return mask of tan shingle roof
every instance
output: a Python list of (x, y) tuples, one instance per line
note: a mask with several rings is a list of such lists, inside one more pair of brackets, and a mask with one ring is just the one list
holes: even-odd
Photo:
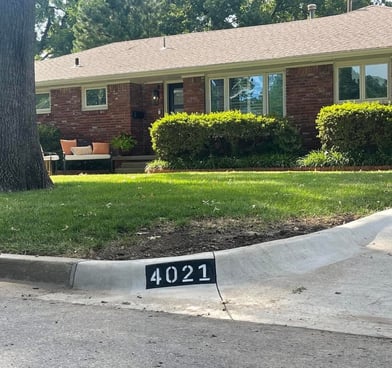
[[(381, 53), (388, 49), (392, 55), (392, 7), (369, 6), (346, 14), (301, 21), (215, 31), (186, 34), (114, 43), (77, 53), (43, 61), (36, 62), (36, 77), (37, 87), (47, 85), (76, 83), (91, 80), (111, 80), (125, 78), (152, 77), (161, 78), (165, 75), (204, 72), (222, 69), (223, 64), (227, 68), (250, 66), (255, 64), (262, 65), (287, 64), (295, 62), (329, 61), (345, 57)], [(73, 67), (76, 56), (80, 59), (80, 67)], [(162, 48), (165, 42), (167, 48)]]

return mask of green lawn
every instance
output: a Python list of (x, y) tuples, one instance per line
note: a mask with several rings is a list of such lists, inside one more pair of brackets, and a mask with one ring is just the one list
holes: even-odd
[(177, 223), (185, 223), (191, 219), (222, 217), (258, 217), (269, 223), (296, 217), (329, 216), (344, 214), (353, 214), (363, 216), (392, 207), (392, 171), (379, 172), (249, 172), (191, 173), (100, 175), (54, 176), (55, 189), (18, 193), (0, 193), (1, 212), (0, 217), (0, 252), (7, 253), (50, 255), (88, 254), (88, 249), (99, 249), (111, 241), (131, 234), (160, 221), (173, 221)]

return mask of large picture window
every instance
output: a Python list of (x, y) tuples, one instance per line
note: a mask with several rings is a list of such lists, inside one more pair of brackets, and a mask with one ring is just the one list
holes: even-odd
[(35, 97), (36, 105), (36, 112), (39, 114), (50, 113), (51, 111), (51, 105), (50, 92), (44, 92), (40, 93), (36, 93)]
[(338, 68), (338, 101), (356, 100), (380, 100), (388, 98), (388, 63), (375, 63), (373, 64), (363, 64), (348, 66), (343, 66)]
[(263, 76), (252, 76), (248, 77), (230, 78), (229, 81), (229, 110), (238, 110), (244, 113), (251, 112), (257, 115), (263, 114)]
[(210, 79), (210, 111), (215, 112), (229, 110), (238, 110), (244, 113), (250, 112), (257, 115), (268, 114), (272, 115), (283, 116), (284, 112), (283, 103), (283, 73), (263, 73), (247, 76), (218, 78)]
[(106, 109), (107, 107), (107, 88), (105, 87), (95, 87), (93, 88), (86, 88), (84, 89), (83, 98), (83, 108), (86, 110), (102, 109)]

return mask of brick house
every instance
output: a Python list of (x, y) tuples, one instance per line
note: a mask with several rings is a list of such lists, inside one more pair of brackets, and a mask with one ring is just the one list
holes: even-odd
[(207, 112), (233, 109), (260, 114), (274, 114), (286, 116), (299, 127), (308, 148), (318, 147), (314, 120), (321, 107), (346, 100), (361, 101), (367, 100), (390, 101), (392, 76), (392, 32), (388, 31), (392, 23), (392, 7), (369, 6), (346, 14), (285, 23), (230, 29), (120, 42), (36, 63), (37, 121), (53, 124), (59, 128), (64, 138), (81, 138), (91, 140), (108, 141), (121, 132), (131, 132), (139, 141), (134, 154), (151, 154), (149, 128), (156, 119), (167, 113), (182, 111), (191, 112)]

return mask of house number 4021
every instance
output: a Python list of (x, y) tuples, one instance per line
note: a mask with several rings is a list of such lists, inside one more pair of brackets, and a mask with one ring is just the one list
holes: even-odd
[(213, 259), (203, 259), (201, 260), (196, 260), (175, 262), (147, 265), (145, 270), (146, 272), (146, 289), (175, 286), (182, 286), (194, 284), (216, 283), (215, 260)]

